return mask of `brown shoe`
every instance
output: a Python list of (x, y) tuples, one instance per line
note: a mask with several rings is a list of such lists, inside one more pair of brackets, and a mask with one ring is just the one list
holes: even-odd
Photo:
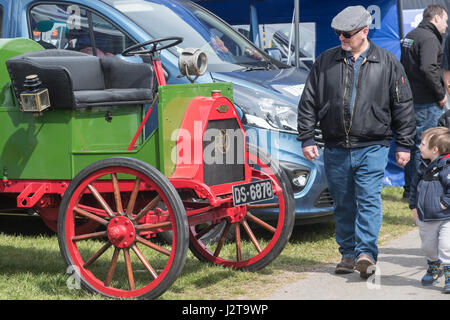
[(340, 263), (338, 263), (335, 269), (335, 273), (338, 274), (346, 274), (353, 273), (354, 271), (354, 266), (355, 264), (354, 259), (347, 257), (341, 259)]
[(375, 268), (370, 268), (370, 267), (375, 265), (375, 262), (366, 254), (360, 254), (357, 259), (355, 266), (355, 269), (360, 272), (360, 277), (364, 279), (368, 279), (371, 275), (375, 273)]

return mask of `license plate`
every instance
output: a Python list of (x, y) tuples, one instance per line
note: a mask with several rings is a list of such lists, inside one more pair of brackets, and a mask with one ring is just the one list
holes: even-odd
[(232, 186), (233, 202), (234, 206), (237, 206), (250, 203), (259, 201), (272, 199), (274, 196), (273, 194), (272, 183), (270, 179), (236, 185)]

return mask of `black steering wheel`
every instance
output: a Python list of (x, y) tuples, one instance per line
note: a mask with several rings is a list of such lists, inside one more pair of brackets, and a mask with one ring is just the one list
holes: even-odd
[[(145, 54), (152, 54), (158, 51), (172, 47), (182, 42), (184, 38), (175, 36), (173, 37), (168, 37), (156, 39), (151, 40), (139, 43), (135, 45), (129, 47), (124, 50), (121, 54), (124, 56), (131, 56)], [(153, 43), (153, 46), (148, 50), (135, 50), (141, 48), (148, 45), (152, 45)], [(172, 42), (166, 45), (160, 46), (157, 45), (161, 43), (161, 42), (170, 41), (173, 40)]]

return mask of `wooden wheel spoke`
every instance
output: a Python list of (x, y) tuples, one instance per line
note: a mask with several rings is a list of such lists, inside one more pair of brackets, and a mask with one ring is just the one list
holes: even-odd
[(83, 240), (87, 240), (104, 237), (107, 236), (107, 232), (105, 231), (99, 231), (101, 232), (96, 232), (79, 235), (73, 236), (71, 240), (75, 242)]
[(112, 179), (113, 189), (117, 212), (122, 213), (123, 213), (123, 210), (119, 185), (116, 173), (112, 173), (111, 175)]
[(236, 248), (236, 257), (237, 261), (241, 261), (242, 259), (241, 241), (240, 232), (240, 223), (235, 223), (235, 230)]
[(153, 224), (144, 224), (138, 225), (136, 226), (136, 230), (139, 232), (143, 231), (147, 231), (155, 229), (167, 227), (171, 225), (171, 222), (168, 221), (168, 222), (157, 223)]
[(83, 216), (87, 218), (95, 221), (102, 225), (105, 225), (105, 227), (108, 223), (108, 221), (94, 214), (75, 206), (73, 209), (76, 213)]
[(135, 290), (135, 284), (134, 280), (133, 273), (130, 256), (128, 247), (123, 249), (124, 253), (125, 263), (127, 272), (127, 276), (130, 290)]
[(218, 257), (225, 241), (227, 235), (231, 226), (231, 223), (227, 221), (227, 223), (225, 227), (221, 237), (220, 240), (219, 240), (215, 251), (214, 254), (215, 257)]
[(108, 272), (107, 277), (104, 283), (106, 287), (110, 286), (114, 273), (120, 251), (120, 249), (116, 247), (112, 258)]
[(274, 233), (275, 233), (276, 229), (267, 223), (265, 222), (253, 215), (249, 212), (246, 213), (247, 218), (251, 219), (251, 220), (259, 225), (264, 228)]
[(170, 251), (143, 238), (139, 236), (136, 236), (136, 241), (137, 241), (155, 250), (168, 256), (170, 256), (171, 252)]
[(246, 231), (251, 240), (258, 252), (261, 252), (262, 250), (259, 244), (259, 243), (253, 233), (246, 220), (243, 220), (242, 223), (243, 226), (245, 231)]
[(140, 179), (138, 178), (136, 178), (131, 195), (130, 194), (130, 199), (126, 210), (126, 214), (130, 217), (131, 217), (135, 204), (137, 197), (137, 196), (139, 189), (140, 183)]
[(134, 221), (138, 222), (149, 210), (154, 209), (160, 200), (161, 199), (160, 195), (158, 195), (148, 203), (133, 219)]
[(107, 251), (112, 244), (111, 242), (107, 242), (104, 246), (97, 251), (94, 255), (89, 258), (87, 262), (82, 266), (85, 268), (89, 268), (89, 266), (99, 258), (103, 253)]
[(195, 235), (195, 237), (197, 240), (201, 238), (204, 235), (210, 231), (218, 225), (218, 223), (213, 223), (215, 224), (211, 224), (203, 229)]
[(96, 215), (102, 217), (107, 217), (107, 213), (103, 209), (97, 208), (79, 203), (78, 202), (77, 207), (84, 210), (88, 212)]
[(92, 184), (89, 184), (88, 187), (96, 199), (110, 217), (114, 217), (115, 215), (111, 208), (110, 207), (101, 195), (95, 188)]
[(152, 276), (155, 279), (159, 276), (143, 255), (141, 251), (139, 250), (135, 244), (133, 244), (132, 249), (138, 257), (142, 263), (148, 271)]

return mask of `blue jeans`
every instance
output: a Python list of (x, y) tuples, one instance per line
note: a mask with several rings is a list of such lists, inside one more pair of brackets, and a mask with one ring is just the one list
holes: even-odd
[(404, 172), (404, 178), (405, 182), (404, 186), (404, 190), (408, 192), (410, 187), (411, 182), (419, 170), (421, 159), (419, 147), (421, 140), (422, 133), (429, 128), (436, 127), (438, 121), (440, 117), (443, 113), (443, 108), (439, 107), (436, 103), (432, 103), (428, 104), (415, 104), (414, 107), (416, 118), (416, 134), (415, 138), (414, 145), (411, 149), (411, 155), (410, 160), (405, 167)]
[(378, 235), (382, 220), (382, 208), (381, 193), (385, 168), (387, 164), (389, 147), (378, 145), (352, 149), (336, 148), (324, 148), (324, 164), (330, 192), (335, 202), (334, 216), (336, 227), (336, 241), (339, 246), (339, 251), (343, 257), (349, 257), (355, 259), (362, 253), (368, 254), (376, 263), (378, 255)]

